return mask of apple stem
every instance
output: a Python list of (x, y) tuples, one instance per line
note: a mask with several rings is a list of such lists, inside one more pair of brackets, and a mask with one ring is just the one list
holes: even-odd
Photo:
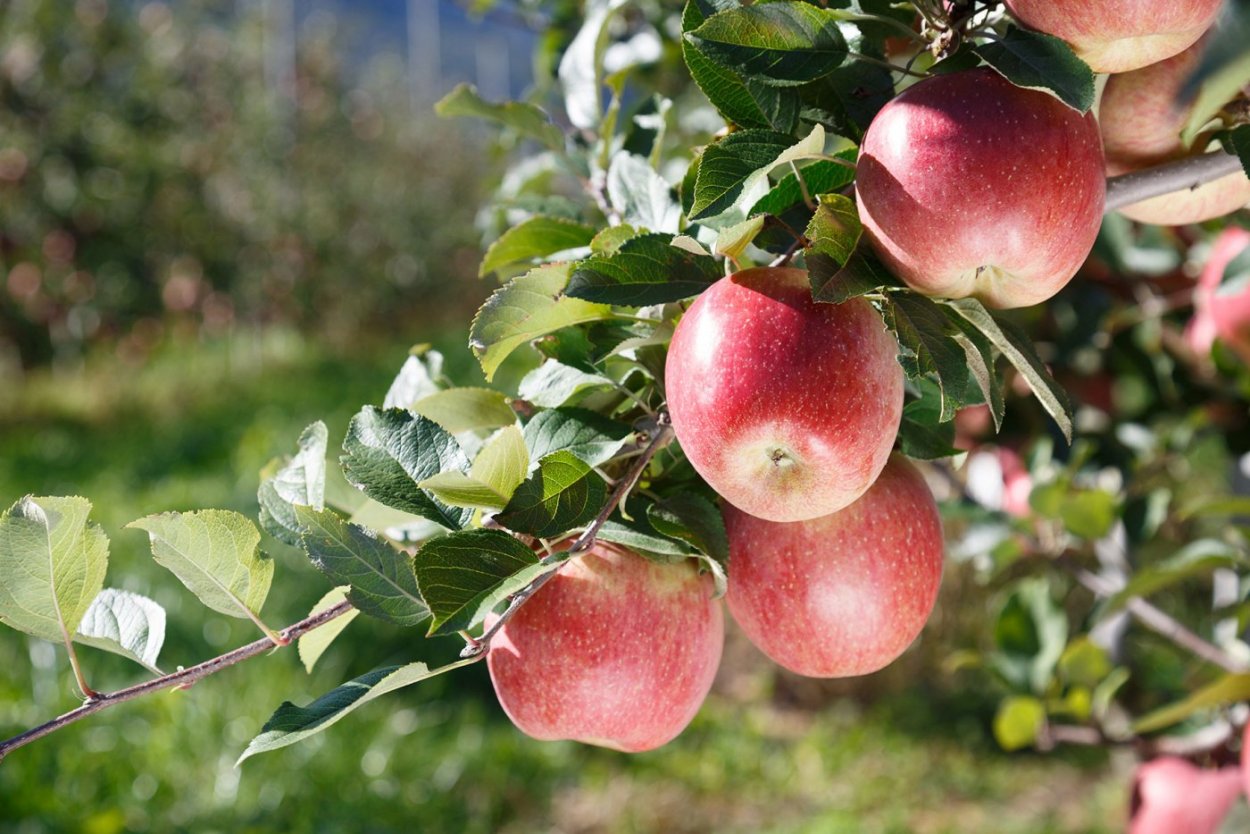
[(1221, 151), (1189, 157), (1133, 172), (1108, 178), (1107, 183), (1105, 212), (1109, 213), (1151, 198), (1175, 192), (1195, 189), (1204, 184), (1243, 170), (1242, 164), (1237, 156)]
[(510, 598), (508, 606), (499, 617), (479, 638), (469, 640), (459, 656), (466, 658), (484, 656), (489, 650), (491, 641), (530, 597), (555, 576), (566, 561), (590, 550), (595, 543), (599, 532), (642, 476), (654, 455), (671, 439), (672, 427), (668, 412), (662, 409), (655, 416), (655, 423), (649, 440), (634, 460), (629, 469), (616, 483), (603, 508), (566, 551), (548, 556), (544, 561), (551, 563), (551, 568), (538, 576)]
[[(0, 760), (14, 750), (99, 711), (123, 702), (158, 691), (175, 688), (186, 688), (195, 682), (218, 672), (239, 662), (275, 650), (275, 640), (267, 636), (202, 663), (110, 693), (92, 693), (93, 697), (81, 706), (41, 725), (0, 743)], [(277, 636), (286, 645), (303, 635), (352, 610), (352, 604), (345, 601), (308, 617), (280, 631)]]

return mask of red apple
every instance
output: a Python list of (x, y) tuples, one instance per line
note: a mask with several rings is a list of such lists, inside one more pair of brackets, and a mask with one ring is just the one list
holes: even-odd
[(1204, 355), (1210, 352), (1214, 340), (1218, 338), (1250, 365), (1250, 284), (1235, 285), (1221, 293), (1221, 282), (1228, 264), (1250, 246), (1250, 232), (1235, 226), (1222, 231), (1216, 239), (1194, 291), (1194, 314), (1185, 332), (1186, 340), (1194, 351)]
[(903, 400), (903, 372), (897, 361), (898, 345), (870, 305), (859, 298), (837, 305), (813, 302), (807, 273), (801, 269), (749, 269), (720, 280), (702, 294), (680, 320), (666, 360), (667, 401), (677, 439), (692, 465), (721, 496), (744, 512), (776, 521), (796, 521), (826, 515), (849, 504), (865, 492), (884, 466), (898, 430)]
[(882, 668), (898, 657), (919, 634), (934, 607), (942, 573), (943, 545), (942, 530), (936, 504), (921, 474), (904, 458), (895, 454), (867, 493), (847, 508), (821, 518), (795, 523), (768, 522), (726, 506), (725, 515), (730, 541), (730, 579), (727, 600), (731, 613), (753, 643), (778, 664), (799, 674), (816, 677), (838, 677), (867, 674)]
[(1223, 0), (1006, 0), (1006, 4), (1013, 14), (1025, 27), (1061, 38), (1097, 72), (1113, 73), (1130, 71), (1167, 59), (1192, 45), (1215, 22)]
[[(1188, 119), (1190, 107), (1177, 108), (1176, 101), (1182, 86), (1202, 59), (1202, 42), (1171, 58), (1136, 71), (1110, 76), (1098, 110), (1109, 175), (1117, 175), (1164, 163), (1206, 150), (1206, 142), (1201, 142), (1187, 151), (1181, 144), (1180, 131)], [(1139, 222), (1164, 225), (1184, 225), (1226, 215), (1250, 203), (1250, 180), (1243, 171), (1239, 171), (1188, 191), (1178, 192), (1142, 201), (1120, 210), (1126, 216)]]
[(629, 752), (651, 750), (675, 738), (694, 717), (710, 688), (720, 660), (724, 635), (723, 613), (708, 576), (699, 575), (691, 559), (676, 565), (657, 564), (625, 549), (601, 543), (567, 564), (523, 605), (494, 638), (487, 658), (490, 675), (499, 701), (512, 721), (525, 733), (540, 740), (569, 739)]
[(910, 286), (923, 294), (955, 298), (973, 296), (996, 308), (1034, 305), (1054, 295), (1072, 278), (1092, 248), (1101, 220), (1105, 199), (1104, 159), (1093, 115), (1082, 116), (1048, 94), (1014, 86), (992, 70), (983, 68), (930, 78), (916, 84), (888, 103), (871, 123), (861, 147), (856, 186), (865, 233), (884, 262)]
[(1228, 767), (1217, 770), (1204, 770), (1183, 759), (1172, 757), (1162, 757), (1141, 765), (1136, 773), (1129, 834), (1214, 834), (1243, 789), (1241, 768)]

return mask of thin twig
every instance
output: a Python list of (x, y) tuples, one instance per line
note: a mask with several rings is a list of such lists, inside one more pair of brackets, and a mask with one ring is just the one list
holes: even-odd
[[(1125, 602), (1125, 609), (1144, 626), (1193, 654), (1231, 673), (1246, 673), (1248, 667), (1217, 646), (1209, 642), (1151, 603), (1139, 596), (1132, 596)], [(1077, 581), (1097, 596), (1112, 597), (1118, 590), (1110, 581), (1082, 568), (1076, 568), (1071, 571)]]
[(671, 437), (672, 429), (667, 412), (661, 411), (656, 416), (656, 427), (650, 440), (625, 474), (620, 478), (604, 506), (582, 533), (566, 551), (556, 554), (551, 569), (539, 575), (527, 586), (512, 596), (507, 607), (493, 624), (477, 639), (468, 641), (461, 653), (462, 658), (479, 656), (487, 652), (494, 637), (528, 599), (556, 575), (567, 560), (590, 550), (593, 546), (601, 529), (640, 478), (654, 455)]
[(1239, 157), (1220, 151), (1199, 155), (1109, 178), (1107, 183), (1105, 212), (1109, 213), (1148, 199), (1175, 192), (1195, 189), (1204, 184), (1243, 170)]
[[(67, 725), (115, 705), (150, 693), (173, 688), (185, 688), (202, 679), (242, 661), (275, 649), (275, 642), (269, 637), (264, 637), (213, 659), (112, 693), (100, 693), (80, 706), (46, 723), (0, 743), (0, 761), (13, 750), (30, 743)], [(308, 617), (280, 631), (279, 636), (286, 644), (351, 610), (353, 605), (346, 601)]]

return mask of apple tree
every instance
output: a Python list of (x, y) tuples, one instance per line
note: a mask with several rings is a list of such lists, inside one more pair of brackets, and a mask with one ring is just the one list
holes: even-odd
[[(523, 732), (635, 751), (660, 746), (680, 733), (708, 692), (720, 658), (725, 604), (748, 637), (779, 665), (817, 678), (867, 674), (892, 662), (917, 638), (935, 605), (944, 561), (974, 573), (1003, 600), (953, 667), (1002, 695), (993, 731), (1005, 749), (1076, 744), (1134, 747), (1143, 757), (1134, 830), (1214, 830), (1243, 786), (1237, 762), (1250, 694), (1246, 520), (1250, 451), (1250, 233), (1237, 226), (1250, 199), (1249, 8), (1216, 0), (1118, 1), (687, 0), (680, 11), (655, 0), (516, 1), (512, 11), (546, 29), (536, 64), (545, 70), (527, 101), (491, 102), (462, 85), (437, 104), (440, 115), (488, 121), (511, 165), (479, 219), (487, 239), (480, 272), (499, 281), (471, 322), (469, 345), (490, 387), (459, 386), (444, 376), (439, 353), (415, 347), (381, 401), (361, 407), (341, 441), (316, 422), (260, 475), (257, 519), (211, 508), (139, 518), (155, 558), (217, 614), (253, 620), (262, 637), (225, 655), (163, 675), (158, 666), (165, 613), (149, 599), (105, 586), (109, 544), (83, 497), (24, 497), (0, 517), (0, 620), (66, 648), (84, 704), (0, 745), (0, 756), (119, 702), (188, 683), (293, 641), (309, 669), (359, 614), (464, 645), (460, 661), (434, 669), (418, 663), (372, 670), (304, 706), (282, 703), (240, 758), (292, 745), (385, 693), (485, 660), (503, 708)], [(302, 551), (326, 577), (326, 596), (304, 621), (276, 629), (262, 615), (275, 572), (263, 535)], [(114, 693), (91, 689), (79, 647), (122, 652), (157, 675)]]

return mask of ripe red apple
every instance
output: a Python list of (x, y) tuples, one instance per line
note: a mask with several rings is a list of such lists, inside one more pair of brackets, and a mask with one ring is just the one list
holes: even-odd
[(1215, 22), (1223, 0), (1006, 0), (1006, 4), (1016, 18), (1028, 28), (1058, 37), (1068, 43), (1096, 72), (1113, 73), (1130, 71), (1167, 59), (1193, 44)]
[(924, 294), (954, 298), (974, 296), (993, 307), (1006, 308), (1033, 305), (1053, 296), (1072, 278), (1092, 248), (1101, 220), (1105, 199), (1104, 161), (1097, 126), (1091, 114), (1083, 117), (1048, 94), (1014, 86), (992, 70), (984, 68), (929, 78), (914, 85), (885, 106), (870, 125), (861, 147), (856, 184), (860, 214), (867, 237), (886, 264), (913, 288)]
[(1202, 769), (1183, 759), (1172, 757), (1162, 757), (1141, 765), (1135, 776), (1129, 834), (1214, 834), (1243, 789), (1241, 768), (1227, 767), (1217, 770)]
[(773, 521), (795, 521), (822, 516), (846, 506), (865, 492), (885, 464), (899, 427), (903, 397), (903, 372), (896, 359), (899, 347), (868, 302), (856, 298), (839, 305), (813, 302), (807, 273), (803, 270), (762, 268), (743, 271), (720, 280), (703, 293), (681, 319), (673, 336), (666, 367), (667, 402), (676, 436), (692, 465), (719, 494), (741, 510)]
[[(1206, 142), (1200, 142), (1188, 151), (1181, 144), (1180, 131), (1188, 119), (1190, 107), (1176, 108), (1176, 100), (1183, 84), (1202, 59), (1202, 42), (1171, 58), (1136, 71), (1110, 76), (1098, 110), (1109, 175), (1117, 175), (1164, 163), (1206, 150)], [(1139, 202), (1120, 210), (1125, 216), (1140, 222), (1163, 225), (1184, 225), (1226, 215), (1250, 203), (1250, 180), (1243, 171), (1239, 171), (1191, 190), (1173, 193)]]
[(711, 577), (699, 575), (691, 559), (675, 565), (657, 564), (623, 548), (601, 543), (569, 562), (516, 612), (493, 639), (487, 660), (496, 694), (507, 715), (524, 733), (540, 740), (569, 739), (629, 752), (651, 750), (675, 738), (694, 717), (710, 688), (721, 657), (725, 625), (720, 603), (714, 599)]
[(815, 677), (838, 677), (867, 674), (882, 668), (898, 657), (919, 634), (935, 605), (942, 572), (943, 544), (941, 524), (936, 504), (920, 473), (904, 458), (895, 454), (867, 493), (847, 508), (821, 518), (795, 523), (779, 523), (762, 520), (727, 506), (724, 511), (730, 542), (730, 578), (727, 600), (731, 613), (753, 643), (778, 664), (800, 674)]
[(1195, 352), (1205, 355), (1210, 352), (1213, 343), (1218, 337), (1250, 365), (1250, 285), (1242, 284), (1221, 292), (1221, 282), (1228, 264), (1250, 246), (1250, 232), (1235, 226), (1222, 231), (1215, 241), (1194, 291), (1194, 314), (1185, 331), (1186, 341)]

